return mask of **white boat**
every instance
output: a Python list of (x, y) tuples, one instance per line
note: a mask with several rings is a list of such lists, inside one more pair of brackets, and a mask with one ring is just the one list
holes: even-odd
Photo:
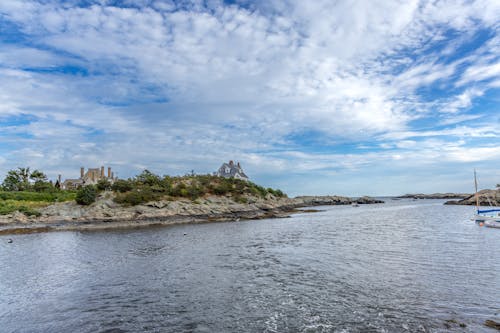
[(500, 228), (500, 208), (496, 209), (492, 209), (480, 210), (478, 208), (477, 212), (475, 216), (475, 222), (482, 226), (490, 227), (495, 228)]
[(476, 171), (474, 170), (475, 191), (476, 205), (476, 213), (474, 217), (475, 222), (479, 224), (480, 226), (484, 226), (494, 228), (500, 228), (500, 207), (492, 207), (488, 209), (479, 209), (479, 200), (477, 188), (477, 184)]

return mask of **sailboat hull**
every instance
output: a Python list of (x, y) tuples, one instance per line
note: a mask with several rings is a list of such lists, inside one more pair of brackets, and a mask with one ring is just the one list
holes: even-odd
[(481, 225), (481, 224), (487, 227), (496, 228), (500, 228), (500, 216), (494, 217), (496, 216), (488, 216), (480, 215), (476, 215), (475, 218), (475, 222)]

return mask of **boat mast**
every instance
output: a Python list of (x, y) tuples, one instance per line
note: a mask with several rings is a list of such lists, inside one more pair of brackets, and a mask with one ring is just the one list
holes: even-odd
[(477, 212), (479, 212), (479, 206), (478, 189), (476, 173), (476, 171), (474, 168), (474, 175), (475, 191), (476, 207)]

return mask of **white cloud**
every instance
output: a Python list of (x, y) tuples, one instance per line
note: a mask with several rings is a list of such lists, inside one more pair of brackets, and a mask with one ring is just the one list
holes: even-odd
[[(131, 2), (128, 8), (119, 8), (103, 1), (81, 8), (72, 3), (5, 0), (0, 3), (0, 16), (17, 25), (26, 36), (26, 45), (0, 45), (0, 120), (19, 115), (32, 117), (31, 123), (8, 128), (11, 136), (29, 135), (16, 144), (11, 156), (0, 165), (0, 170), (16, 159), (48, 166), (54, 174), (59, 165), (110, 162), (122, 165), (124, 175), (148, 164), (154, 169), (174, 172), (190, 168), (205, 170), (228, 157), (246, 160), (251, 171), (263, 174), (274, 173), (260, 170), (286, 170), (291, 168), (297, 172), (332, 172), (338, 169), (359, 170), (376, 162), (408, 163), (415, 160), (406, 149), (428, 162), (437, 157), (460, 162), (468, 162), (458, 151), (446, 155), (420, 143), (421, 139), (436, 137), (499, 138), (498, 124), (420, 130), (412, 122), (435, 116), (433, 110), (455, 114), (452, 118), (438, 119), (441, 126), (478, 118), (466, 113), (488, 90), (498, 86), (497, 36), (466, 56), (450, 62), (442, 61), (482, 29), (496, 31), (500, 5), (490, 1), (459, 2), (453, 1), (376, 1), (254, 2), (246, 8), (211, 2), (206, 9), (201, 2), (185, 3), (182, 8), (170, 1)], [(355, 142), (371, 140), (388, 151), (383, 153), (315, 154), (308, 151), (287, 151), (295, 144), (289, 136), (310, 132), (319, 133), (325, 143), (336, 138)], [(461, 89), (460, 93), (446, 94), (429, 101), (418, 90), (437, 84)], [(449, 28), (465, 33), (461, 40), (440, 51), (431, 50), (436, 43), (446, 41)], [(32, 69), (55, 69), (63, 66), (84, 67), (85, 73), (46, 72)], [(39, 151), (40, 156), (26, 151), (27, 144)]]

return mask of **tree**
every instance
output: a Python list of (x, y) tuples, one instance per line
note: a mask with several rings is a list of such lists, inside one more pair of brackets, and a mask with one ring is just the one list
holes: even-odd
[(47, 180), (47, 176), (42, 172), (38, 170), (34, 170), (29, 176), (29, 178), (35, 182), (46, 182)]
[(47, 181), (47, 176), (42, 172), (38, 170), (34, 170), (30, 175), (29, 178), (33, 181), (34, 181), (33, 189), (37, 192), (43, 192), (52, 190), (54, 188), (52, 183)]
[(8, 171), (7, 175), (2, 184), (3, 188), (8, 191), (22, 191), (26, 190), (30, 188), (29, 177), (30, 179), (30, 167), (24, 168), (19, 167), (17, 170), (12, 170)]
[(146, 185), (152, 186), (155, 185), (161, 185), (161, 178), (157, 175), (153, 173), (146, 169), (140, 175), (136, 176), (136, 182)]

